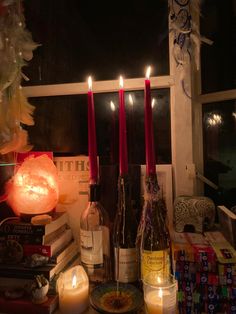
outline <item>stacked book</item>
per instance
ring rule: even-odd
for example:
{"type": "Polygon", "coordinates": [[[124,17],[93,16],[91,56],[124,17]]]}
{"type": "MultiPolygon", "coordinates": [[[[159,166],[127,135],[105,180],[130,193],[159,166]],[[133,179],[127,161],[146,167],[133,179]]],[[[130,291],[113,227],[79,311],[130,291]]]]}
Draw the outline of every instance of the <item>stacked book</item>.
{"type": "Polygon", "coordinates": [[[187,313],[191,314],[196,313],[236,313],[235,301],[236,299],[236,279],[235,275],[236,265],[236,257],[234,250],[224,238],[223,242],[221,233],[209,232],[204,236],[200,234],[188,233],[172,233],[173,253],[173,260],[175,275],[178,281],[178,305],[179,313],[187,313]],[[221,236],[221,242],[219,242],[219,236],[221,236]]]}
{"type": "MultiPolygon", "coordinates": [[[[48,280],[51,287],[55,287],[55,280],[60,272],[77,263],[78,265],[78,246],[73,236],[72,231],[68,224],[68,218],[67,213],[59,213],[55,212],[52,216],[51,222],[47,224],[33,224],[29,222],[25,222],[18,219],[8,220],[1,225],[0,230],[0,309],[4,308],[6,313],[10,313],[8,309],[15,306],[14,302],[18,304],[17,307],[18,311],[21,305],[26,309],[27,298],[18,301],[10,302],[4,298],[4,291],[11,289],[29,287],[36,275],[44,275],[48,280]]],[[[53,296],[49,295],[49,299],[53,304],[44,305],[40,312],[49,314],[56,306],[58,299],[55,295],[55,290],[51,289],[53,296]]],[[[30,307],[32,302],[28,302],[30,307]]]]}

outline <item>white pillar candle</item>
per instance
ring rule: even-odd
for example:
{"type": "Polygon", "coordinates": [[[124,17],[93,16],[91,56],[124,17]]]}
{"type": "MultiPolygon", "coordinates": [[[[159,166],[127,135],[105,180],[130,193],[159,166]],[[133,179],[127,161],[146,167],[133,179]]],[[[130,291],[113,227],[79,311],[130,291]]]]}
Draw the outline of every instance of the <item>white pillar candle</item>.
{"type": "Polygon", "coordinates": [[[59,277],[57,284],[59,295],[59,303],[60,311],[64,314],[79,314],[84,312],[88,306],[89,302],[89,284],[87,275],[84,270],[82,266],[77,266],[70,269],[59,277]]]}

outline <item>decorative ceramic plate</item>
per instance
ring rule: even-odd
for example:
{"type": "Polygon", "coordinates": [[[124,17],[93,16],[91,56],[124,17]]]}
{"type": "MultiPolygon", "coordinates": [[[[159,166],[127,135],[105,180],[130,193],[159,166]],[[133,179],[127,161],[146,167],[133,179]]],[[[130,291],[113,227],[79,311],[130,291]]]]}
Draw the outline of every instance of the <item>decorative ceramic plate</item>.
{"type": "Polygon", "coordinates": [[[101,313],[107,314],[110,313],[132,313],[138,310],[142,307],[143,303],[143,296],[141,292],[134,286],[130,284],[126,284],[120,283],[119,285],[119,289],[117,292],[117,286],[116,282],[111,282],[113,283],[102,284],[93,289],[90,296],[90,302],[93,308],[101,313]]]}

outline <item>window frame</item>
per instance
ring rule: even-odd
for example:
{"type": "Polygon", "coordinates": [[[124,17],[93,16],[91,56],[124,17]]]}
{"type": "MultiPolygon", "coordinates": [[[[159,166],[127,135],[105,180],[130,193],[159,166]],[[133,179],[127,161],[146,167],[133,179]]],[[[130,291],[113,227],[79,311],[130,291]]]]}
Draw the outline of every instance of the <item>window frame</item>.
{"type": "Polygon", "coordinates": [[[223,90],[215,92],[203,94],[202,93],[199,97],[199,102],[203,105],[209,103],[217,102],[221,102],[229,100],[235,100],[236,98],[236,89],[231,89],[229,90],[223,90]]]}
{"type": "MultiPolygon", "coordinates": [[[[86,81],[81,83],[67,83],[63,84],[41,85],[23,87],[24,92],[27,97],[37,97],[56,96],[75,95],[86,94],[88,91],[88,85],[86,81]]],[[[97,81],[93,81],[93,93],[104,93],[117,92],[119,89],[119,83],[118,78],[117,80],[97,81]]],[[[172,76],[168,75],[166,76],[159,76],[150,78],[151,84],[151,88],[156,89],[165,88],[169,88],[174,85],[174,80],[172,76]]],[[[135,90],[142,90],[144,87],[144,78],[124,79],[124,87],[126,91],[135,90]]]]}
{"type": "MultiPolygon", "coordinates": [[[[192,94],[190,92],[190,98],[186,96],[180,83],[181,79],[181,74],[172,55],[174,42],[173,32],[169,32],[169,53],[170,75],[150,77],[152,89],[170,88],[170,104],[171,126],[171,147],[173,178],[173,191],[174,197],[181,195],[194,195],[197,191],[195,171],[195,160],[202,162],[201,155],[194,159],[193,138],[194,138],[193,129],[193,102],[191,98],[192,94]]],[[[34,97],[38,97],[87,94],[87,82],[79,82],[77,83],[71,83],[46,85],[28,86],[22,88],[27,98],[34,97]]],[[[93,82],[93,93],[99,93],[118,92],[119,87],[118,80],[96,81],[93,82]]],[[[144,77],[140,78],[125,79],[124,84],[125,91],[134,90],[144,90],[144,77]]],[[[191,86],[192,78],[192,71],[190,70],[186,75],[186,80],[191,86]]],[[[169,30],[171,29],[169,19],[169,30]]]]}

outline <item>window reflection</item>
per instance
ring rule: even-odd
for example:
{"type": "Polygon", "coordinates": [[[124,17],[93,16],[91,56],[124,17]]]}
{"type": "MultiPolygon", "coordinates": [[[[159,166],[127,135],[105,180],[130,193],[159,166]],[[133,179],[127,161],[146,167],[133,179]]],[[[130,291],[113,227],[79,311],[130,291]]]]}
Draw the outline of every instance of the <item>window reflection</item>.
{"type": "Polygon", "coordinates": [[[213,191],[210,187],[206,186],[206,194],[214,198],[219,205],[224,203],[230,207],[236,205],[236,139],[236,120],[235,116],[236,108],[236,101],[226,101],[219,103],[207,104],[203,105],[204,137],[204,150],[205,172],[205,176],[219,186],[219,191],[213,191]]]}
{"type": "MultiPolygon", "coordinates": [[[[36,105],[35,118],[35,126],[28,128],[31,142],[34,146],[34,150],[51,150],[57,153],[87,154],[87,95],[33,98],[30,99],[31,104],[36,105]]],[[[119,131],[118,110],[118,93],[108,93],[98,94],[94,93],[94,99],[96,122],[97,142],[97,146],[101,164],[114,164],[118,163],[118,135],[119,131]]],[[[127,139],[129,163],[145,164],[144,107],[144,91],[133,91],[131,92],[125,92],[126,113],[127,125],[127,139]]],[[[156,159],[158,163],[171,163],[171,139],[170,120],[169,89],[152,90],[152,95],[155,102],[153,109],[154,136],[156,155],[156,159]]]]}
{"type": "Polygon", "coordinates": [[[212,46],[203,44],[201,48],[201,58],[202,88],[203,94],[220,90],[225,90],[235,88],[236,84],[235,76],[236,70],[235,53],[236,55],[235,35],[236,9],[235,0],[223,1],[206,0],[202,2],[201,11],[201,34],[214,41],[212,46]]]}

